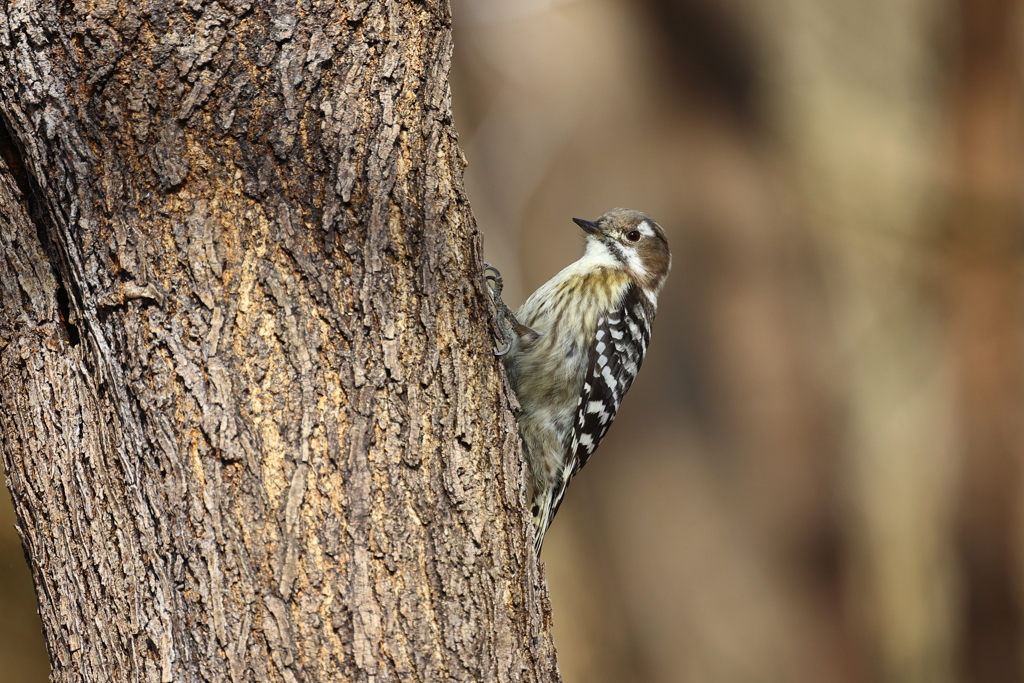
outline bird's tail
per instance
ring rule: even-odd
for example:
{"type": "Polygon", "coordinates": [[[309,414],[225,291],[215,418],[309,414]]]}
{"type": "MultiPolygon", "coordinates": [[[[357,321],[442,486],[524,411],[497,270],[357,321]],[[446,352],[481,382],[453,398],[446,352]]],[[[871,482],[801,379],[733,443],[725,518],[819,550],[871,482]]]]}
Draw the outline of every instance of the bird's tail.
{"type": "Polygon", "coordinates": [[[535,552],[539,558],[546,532],[553,518],[551,489],[539,492],[534,497],[531,507],[533,514],[533,523],[535,530],[535,552]]]}
{"type": "Polygon", "coordinates": [[[553,520],[563,499],[569,479],[559,479],[554,485],[547,489],[541,490],[534,494],[531,504],[531,509],[533,513],[533,522],[535,529],[535,551],[539,558],[545,536],[553,520]]]}

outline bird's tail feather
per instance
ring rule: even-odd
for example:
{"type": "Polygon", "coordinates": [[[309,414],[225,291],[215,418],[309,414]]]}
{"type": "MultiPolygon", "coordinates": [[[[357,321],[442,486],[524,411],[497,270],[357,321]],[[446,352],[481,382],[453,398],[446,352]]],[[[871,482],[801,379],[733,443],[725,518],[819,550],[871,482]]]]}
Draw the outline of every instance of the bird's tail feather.
{"type": "Polygon", "coordinates": [[[535,550],[539,558],[546,533],[554,518],[563,499],[568,483],[568,479],[559,479],[553,486],[545,490],[539,491],[534,495],[531,505],[533,512],[533,523],[536,531],[535,542],[535,550]]]}

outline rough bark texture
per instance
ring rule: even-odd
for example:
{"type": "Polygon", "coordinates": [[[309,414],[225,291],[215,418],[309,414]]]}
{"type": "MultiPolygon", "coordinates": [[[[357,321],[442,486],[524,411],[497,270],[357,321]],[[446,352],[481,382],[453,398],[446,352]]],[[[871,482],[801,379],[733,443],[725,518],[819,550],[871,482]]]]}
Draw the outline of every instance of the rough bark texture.
{"type": "Polygon", "coordinates": [[[447,2],[223,2],[0,0],[0,135],[0,434],[3,459],[32,571],[56,681],[557,681],[546,595],[530,546],[515,426],[492,345],[480,272],[481,247],[462,187],[462,166],[449,107],[450,17],[447,2]]]}

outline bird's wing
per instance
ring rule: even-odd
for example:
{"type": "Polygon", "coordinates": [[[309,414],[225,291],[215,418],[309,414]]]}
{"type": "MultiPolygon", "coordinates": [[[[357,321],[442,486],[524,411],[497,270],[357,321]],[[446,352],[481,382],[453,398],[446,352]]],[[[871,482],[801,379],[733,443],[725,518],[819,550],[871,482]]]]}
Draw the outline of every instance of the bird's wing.
{"type": "Polygon", "coordinates": [[[575,419],[566,443],[567,457],[556,485],[552,487],[548,504],[543,506],[538,524],[538,551],[547,527],[553,519],[562,500],[571,477],[583,467],[601,442],[616,415],[623,398],[640,368],[650,340],[653,311],[636,285],[630,285],[618,306],[599,319],[590,348],[587,369],[578,403],[575,419]]]}

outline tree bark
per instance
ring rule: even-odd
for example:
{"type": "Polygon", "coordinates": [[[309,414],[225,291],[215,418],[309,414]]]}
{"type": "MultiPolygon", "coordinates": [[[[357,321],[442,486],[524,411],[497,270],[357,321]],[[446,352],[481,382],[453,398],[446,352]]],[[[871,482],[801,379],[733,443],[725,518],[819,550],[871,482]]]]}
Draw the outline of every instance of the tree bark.
{"type": "Polygon", "coordinates": [[[451,117],[447,79],[452,45],[448,2],[223,2],[0,0],[0,426],[3,460],[36,590],[55,681],[558,681],[546,591],[530,546],[516,426],[492,343],[481,269],[482,246],[462,186],[463,163],[451,117]]]}

